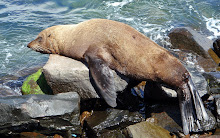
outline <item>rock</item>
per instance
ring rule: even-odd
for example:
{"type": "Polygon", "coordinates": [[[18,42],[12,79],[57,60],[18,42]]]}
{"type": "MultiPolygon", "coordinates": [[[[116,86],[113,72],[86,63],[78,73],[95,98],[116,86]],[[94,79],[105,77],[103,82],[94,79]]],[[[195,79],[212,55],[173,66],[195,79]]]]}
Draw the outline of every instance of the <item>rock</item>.
{"type": "Polygon", "coordinates": [[[44,132],[43,134],[47,133],[44,131],[48,130],[47,134],[48,133],[54,133],[58,131],[71,132],[75,133],[80,134],[80,124],[79,117],[80,113],[79,106],[79,99],[80,101],[79,95],[75,92],[68,92],[70,93],[65,93],[54,95],[35,95],[13,96],[0,98],[0,134],[9,135],[13,132],[15,133],[25,131],[32,131],[36,130],[44,132]]]}
{"type": "Polygon", "coordinates": [[[215,63],[219,66],[220,66],[220,59],[218,55],[210,48],[208,51],[209,54],[215,63]]]}
{"type": "Polygon", "coordinates": [[[181,115],[178,103],[178,99],[177,98],[172,100],[166,101],[159,101],[153,100],[153,102],[149,104],[148,105],[146,109],[146,113],[147,119],[148,121],[153,122],[157,125],[158,125],[163,128],[171,132],[177,133],[180,131],[182,131],[182,128],[181,115]],[[153,120],[155,121],[152,121],[153,120]]]}
{"type": "Polygon", "coordinates": [[[133,124],[143,121],[144,121],[144,119],[141,114],[140,114],[137,112],[129,112],[128,110],[110,109],[109,110],[103,111],[94,111],[92,116],[91,116],[85,120],[84,125],[85,128],[86,126],[87,134],[87,135],[92,136],[101,136],[107,133],[114,133],[109,131],[113,130],[118,132],[117,133],[125,128],[130,125],[133,124]]]}
{"type": "Polygon", "coordinates": [[[203,73],[203,75],[208,83],[208,94],[212,95],[212,96],[217,98],[218,96],[220,99],[220,94],[219,96],[220,92],[220,72],[207,72],[203,73]]]}
{"type": "Polygon", "coordinates": [[[215,52],[218,56],[219,58],[220,56],[220,38],[216,39],[213,43],[213,47],[215,52]]]}
{"type": "Polygon", "coordinates": [[[34,118],[48,116],[62,115],[66,113],[72,113],[73,111],[77,111],[80,109],[78,108],[79,102],[79,97],[77,93],[73,92],[70,92],[65,94],[51,95],[34,95],[14,96],[0,98],[0,104],[1,116],[0,122],[1,124],[6,122],[9,123],[18,120],[23,120],[27,118],[34,118]],[[19,118],[23,116],[24,118],[19,118]]]}
{"type": "Polygon", "coordinates": [[[128,138],[129,137],[127,133],[127,130],[111,130],[113,131],[109,131],[107,132],[102,134],[100,137],[105,138],[128,138]]]}
{"type": "Polygon", "coordinates": [[[27,77],[25,81],[24,81],[22,86],[21,89],[23,95],[32,94],[52,94],[52,91],[50,87],[47,83],[45,79],[43,72],[42,74],[42,69],[39,69],[37,72],[27,77]]]}
{"type": "Polygon", "coordinates": [[[166,138],[171,138],[170,132],[165,129],[164,129],[161,127],[149,122],[139,122],[141,123],[136,123],[138,124],[128,126],[127,128],[130,135],[130,137],[137,138],[163,138],[161,137],[166,138]]]}
{"type": "MultiPolygon", "coordinates": [[[[54,94],[71,91],[77,91],[81,98],[99,98],[99,96],[93,86],[94,82],[92,81],[90,77],[89,70],[83,63],[73,59],[62,56],[56,55],[50,55],[49,59],[47,63],[43,68],[43,71],[45,75],[45,77],[48,83],[52,89],[54,94]]],[[[119,77],[114,71],[116,90],[119,91],[123,91],[126,87],[128,83],[129,79],[119,77]]]]}
{"type": "Polygon", "coordinates": [[[46,138],[48,137],[44,135],[39,133],[33,132],[22,132],[20,135],[20,137],[25,138],[46,138]]]}
{"type": "Polygon", "coordinates": [[[171,53],[174,55],[181,61],[182,61],[187,64],[193,64],[196,68],[202,72],[207,72],[216,71],[216,67],[217,67],[216,63],[214,62],[212,58],[205,58],[195,53],[189,53],[189,51],[183,50],[175,50],[173,49],[169,51],[173,52],[171,53]]]}
{"type": "Polygon", "coordinates": [[[188,27],[184,27],[180,28],[174,28],[169,34],[170,39],[172,44],[174,48],[188,50],[190,50],[206,58],[207,57],[209,57],[207,53],[208,49],[212,47],[213,42],[205,36],[202,35],[188,27]]]}
{"type": "Polygon", "coordinates": [[[169,114],[171,113],[169,112],[168,111],[169,115],[165,112],[161,112],[159,113],[154,113],[150,114],[152,115],[152,117],[147,119],[148,120],[152,118],[153,118],[157,121],[154,121],[155,124],[171,132],[175,132],[182,131],[182,127],[173,120],[175,119],[176,121],[178,117],[178,113],[169,114]],[[174,114],[177,114],[177,117],[176,115],[174,119],[174,114]],[[173,118],[170,117],[172,116],[173,118]]]}

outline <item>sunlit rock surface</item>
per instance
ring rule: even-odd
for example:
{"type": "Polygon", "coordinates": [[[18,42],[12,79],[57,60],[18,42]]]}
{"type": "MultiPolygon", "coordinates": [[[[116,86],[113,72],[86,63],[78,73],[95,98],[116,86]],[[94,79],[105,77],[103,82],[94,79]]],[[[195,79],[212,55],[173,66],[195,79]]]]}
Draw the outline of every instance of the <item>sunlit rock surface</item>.
{"type": "MultiPolygon", "coordinates": [[[[93,81],[90,76],[89,70],[82,62],[69,58],[63,56],[55,55],[50,55],[49,59],[47,63],[43,68],[43,71],[45,75],[45,77],[48,83],[52,89],[54,94],[59,93],[61,93],[71,91],[75,91],[79,94],[81,98],[99,98],[99,96],[96,92],[96,88],[93,81]]],[[[115,83],[116,91],[123,91],[126,87],[128,83],[128,79],[122,77],[122,78],[113,71],[115,83]]]]}
{"type": "Polygon", "coordinates": [[[208,57],[207,50],[212,47],[212,44],[213,42],[205,36],[192,29],[188,27],[183,27],[181,28],[174,28],[169,34],[170,39],[172,44],[174,48],[187,50],[191,50],[191,51],[196,53],[204,57],[208,57]]]}
{"type": "Polygon", "coordinates": [[[145,122],[140,122],[142,123],[138,123],[134,125],[132,125],[128,127],[127,128],[129,133],[131,137],[136,138],[158,138],[156,137],[161,138],[169,138],[171,137],[170,132],[163,128],[159,126],[154,124],[155,123],[145,122]]]}
{"type": "Polygon", "coordinates": [[[79,116],[80,112],[79,105],[80,99],[78,94],[74,92],[68,92],[70,93],[65,93],[54,95],[33,95],[15,96],[0,98],[0,135],[2,134],[6,135],[11,133],[39,130],[39,131],[48,130],[48,133],[59,130],[62,131],[70,131],[80,133],[80,125],[79,116]]]}

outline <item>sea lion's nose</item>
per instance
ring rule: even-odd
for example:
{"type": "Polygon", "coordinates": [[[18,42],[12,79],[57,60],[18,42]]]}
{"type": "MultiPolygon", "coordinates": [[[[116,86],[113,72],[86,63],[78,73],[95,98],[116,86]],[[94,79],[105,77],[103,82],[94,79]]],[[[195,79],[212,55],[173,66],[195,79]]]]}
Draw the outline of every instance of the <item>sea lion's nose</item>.
{"type": "Polygon", "coordinates": [[[31,48],[31,44],[30,43],[26,46],[29,48],[31,48]]]}

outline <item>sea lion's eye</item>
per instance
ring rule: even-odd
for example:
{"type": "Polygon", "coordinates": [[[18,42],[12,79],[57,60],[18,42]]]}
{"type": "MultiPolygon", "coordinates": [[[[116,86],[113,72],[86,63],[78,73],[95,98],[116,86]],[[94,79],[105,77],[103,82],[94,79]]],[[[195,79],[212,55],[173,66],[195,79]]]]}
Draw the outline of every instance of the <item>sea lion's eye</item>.
{"type": "Polygon", "coordinates": [[[47,36],[50,37],[52,35],[50,34],[47,36]]]}
{"type": "Polygon", "coordinates": [[[42,41],[42,37],[38,37],[37,39],[39,43],[40,42],[42,41]]]}

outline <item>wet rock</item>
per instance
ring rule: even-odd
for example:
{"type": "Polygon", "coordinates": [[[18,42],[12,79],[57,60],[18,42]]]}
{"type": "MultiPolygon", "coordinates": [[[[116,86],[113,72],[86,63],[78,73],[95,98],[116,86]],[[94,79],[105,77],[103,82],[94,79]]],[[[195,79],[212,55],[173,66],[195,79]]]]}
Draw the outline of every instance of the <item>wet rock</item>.
{"type": "Polygon", "coordinates": [[[204,71],[208,72],[215,71],[216,71],[217,64],[214,62],[212,58],[205,58],[199,55],[194,53],[190,53],[189,51],[185,50],[177,50],[174,49],[170,50],[177,58],[185,63],[189,64],[193,64],[197,69],[203,72],[204,71]]]}
{"type": "MultiPolygon", "coordinates": [[[[80,62],[63,56],[55,55],[50,55],[49,59],[47,63],[43,68],[43,71],[45,75],[45,77],[48,83],[51,87],[53,91],[54,94],[58,93],[72,91],[77,91],[81,98],[99,98],[99,96],[96,92],[97,87],[93,88],[94,84],[93,80],[91,80],[89,72],[89,70],[84,64],[80,62]]],[[[116,89],[117,91],[121,91],[125,89],[128,83],[128,79],[119,77],[114,71],[116,89]]]]}
{"type": "Polygon", "coordinates": [[[67,132],[71,131],[80,134],[79,109],[79,95],[73,91],[68,93],[64,93],[55,95],[33,95],[15,96],[0,98],[0,135],[9,135],[13,133],[17,133],[27,131],[31,131],[38,130],[43,134],[52,133],[56,134],[57,130],[67,132]],[[48,132],[43,132],[46,131],[48,132]]]}
{"type": "Polygon", "coordinates": [[[220,98],[220,94],[219,96],[220,92],[220,72],[205,72],[207,73],[203,73],[203,75],[206,79],[206,80],[208,83],[208,94],[212,95],[212,97],[219,98],[220,98]]]}
{"type": "Polygon", "coordinates": [[[0,98],[0,104],[1,116],[0,123],[9,123],[18,120],[23,120],[27,118],[32,118],[48,116],[62,115],[66,113],[70,113],[74,111],[75,110],[79,110],[78,106],[79,102],[79,97],[77,93],[73,92],[70,92],[65,94],[51,95],[33,95],[15,96],[0,98]],[[26,118],[22,118],[22,116],[24,117],[26,118]]]}
{"type": "Polygon", "coordinates": [[[204,36],[200,34],[194,30],[188,27],[184,27],[180,28],[174,28],[169,34],[170,39],[172,44],[174,48],[188,50],[190,50],[206,58],[207,57],[209,57],[207,53],[208,49],[211,48],[213,42],[205,36],[204,36]]]}
{"type": "Polygon", "coordinates": [[[113,133],[112,130],[114,130],[119,136],[118,132],[122,132],[124,128],[125,128],[130,125],[143,121],[144,121],[144,118],[137,112],[129,112],[128,110],[110,109],[106,111],[94,111],[92,116],[91,116],[85,120],[84,125],[87,131],[86,132],[88,136],[99,136],[106,135],[106,133],[113,133]]]}
{"type": "Polygon", "coordinates": [[[215,52],[218,56],[219,58],[220,56],[220,38],[216,39],[213,43],[213,47],[215,52]]]}
{"type": "Polygon", "coordinates": [[[26,80],[24,81],[22,86],[21,89],[23,95],[32,94],[52,94],[52,91],[50,87],[47,83],[45,79],[43,72],[42,74],[42,69],[40,69],[35,73],[34,73],[26,78],[26,80]]]}
{"type": "Polygon", "coordinates": [[[149,122],[141,122],[134,125],[131,125],[127,127],[129,133],[131,137],[136,138],[149,138],[147,137],[151,138],[153,137],[157,138],[155,137],[161,138],[159,137],[167,138],[171,138],[170,132],[165,129],[164,129],[161,127],[149,122]]]}

